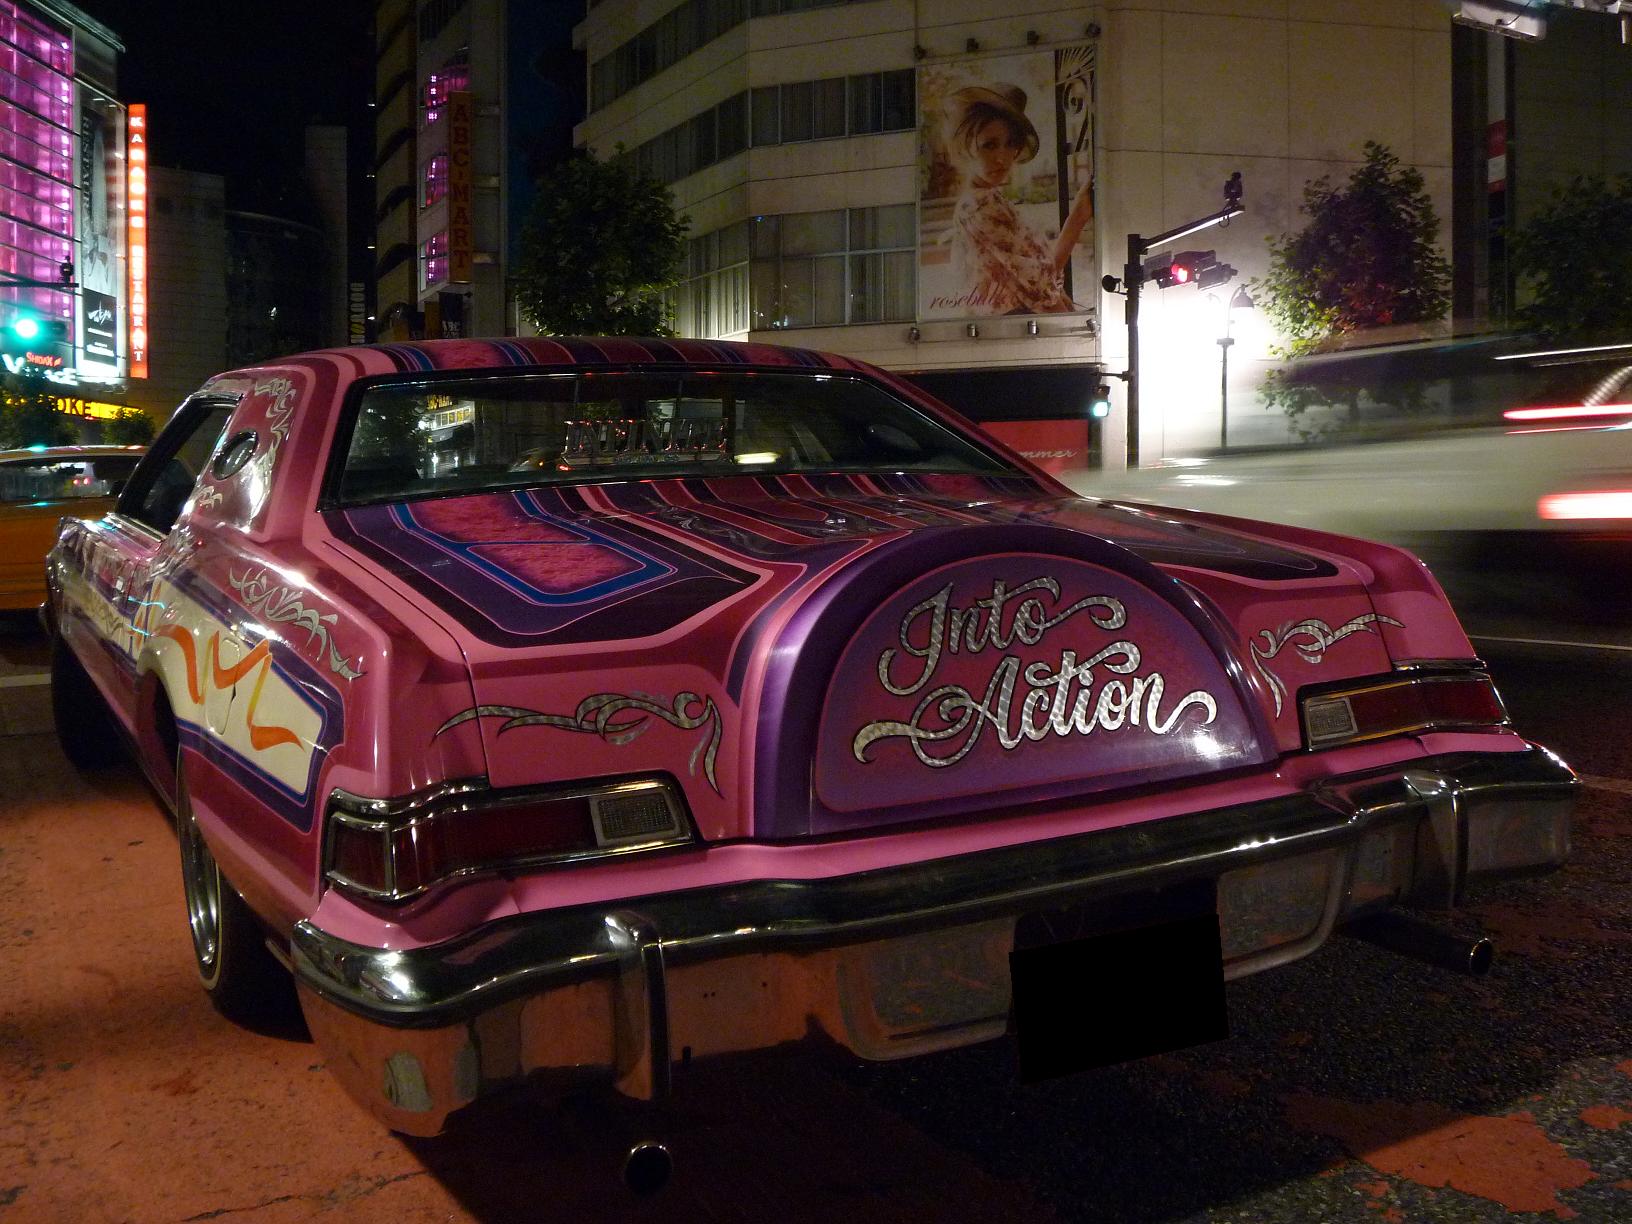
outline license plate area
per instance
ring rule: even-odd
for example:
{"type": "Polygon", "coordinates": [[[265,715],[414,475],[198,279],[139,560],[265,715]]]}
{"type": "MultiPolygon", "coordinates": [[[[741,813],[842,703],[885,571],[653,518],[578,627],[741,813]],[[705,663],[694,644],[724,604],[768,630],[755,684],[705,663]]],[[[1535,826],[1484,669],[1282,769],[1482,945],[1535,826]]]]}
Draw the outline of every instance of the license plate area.
{"type": "Polygon", "coordinates": [[[1013,1020],[1022,1082],[1035,1082],[1228,1037],[1221,941],[1214,886],[1206,884],[1028,915],[1018,922],[1010,962],[1013,1020]]]}

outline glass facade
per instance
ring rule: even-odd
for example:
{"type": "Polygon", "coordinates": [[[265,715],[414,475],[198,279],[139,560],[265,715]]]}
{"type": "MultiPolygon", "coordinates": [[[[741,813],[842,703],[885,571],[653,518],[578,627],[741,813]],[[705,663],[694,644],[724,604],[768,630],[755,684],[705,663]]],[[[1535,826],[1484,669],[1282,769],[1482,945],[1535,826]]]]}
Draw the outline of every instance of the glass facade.
{"type": "Polygon", "coordinates": [[[916,311],[916,205],[906,204],[760,216],[690,239],[686,275],[673,296],[674,325],[679,335],[697,338],[719,338],[753,331],[911,321],[916,311]]]}
{"type": "Polygon", "coordinates": [[[916,211],[913,203],[755,217],[750,225],[751,328],[761,330],[903,321],[914,319],[916,307],[916,211]]]}
{"type": "MultiPolygon", "coordinates": [[[[7,0],[0,0],[0,274],[55,283],[62,264],[73,259],[74,215],[74,90],[71,36],[7,0]]],[[[74,298],[71,290],[42,287],[10,287],[0,305],[4,321],[19,309],[28,310],[72,323],[74,298]]]]}
{"type": "Polygon", "coordinates": [[[751,0],[687,0],[590,66],[590,111],[600,109],[751,17],[764,17],[856,2],[860,0],[751,0]]]}
{"type": "Polygon", "coordinates": [[[421,208],[427,208],[446,196],[448,191],[448,154],[436,154],[426,162],[423,173],[421,208]]]}
{"type": "Polygon", "coordinates": [[[732,156],[747,148],[915,129],[917,125],[913,70],[908,69],[762,87],[739,93],[639,145],[630,152],[638,171],[667,185],[732,156]]]}
{"type": "Polygon", "coordinates": [[[470,90],[470,70],[467,62],[454,62],[444,67],[441,71],[430,75],[424,87],[422,101],[420,126],[422,130],[436,123],[446,111],[449,98],[453,93],[470,90]]]}
{"type": "Polygon", "coordinates": [[[717,338],[745,333],[749,327],[749,296],[748,222],[739,223],[692,238],[688,243],[686,277],[676,288],[672,301],[675,328],[681,336],[717,338]]]}
{"type": "Polygon", "coordinates": [[[420,271],[420,290],[424,291],[432,286],[447,281],[449,272],[449,242],[447,230],[443,230],[433,235],[425,242],[420,245],[419,257],[420,271]]]}

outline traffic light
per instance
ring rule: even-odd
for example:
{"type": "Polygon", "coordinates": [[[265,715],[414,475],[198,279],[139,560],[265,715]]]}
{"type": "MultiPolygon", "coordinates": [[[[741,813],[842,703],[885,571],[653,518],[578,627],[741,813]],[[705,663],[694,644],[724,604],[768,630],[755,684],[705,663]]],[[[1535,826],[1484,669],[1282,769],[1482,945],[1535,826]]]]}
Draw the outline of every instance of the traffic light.
{"type": "Polygon", "coordinates": [[[1238,271],[1234,266],[1220,262],[1214,262],[1209,266],[1198,270],[1194,277],[1194,282],[1199,289],[1206,289],[1226,283],[1237,275],[1238,271]]]}
{"type": "Polygon", "coordinates": [[[1236,275],[1236,268],[1218,262],[1215,250],[1194,250],[1161,254],[1145,260],[1142,267],[1145,280],[1163,288],[1195,284],[1203,288],[1223,283],[1236,275]]]}
{"type": "Polygon", "coordinates": [[[1111,404],[1110,400],[1111,389],[1108,383],[1100,382],[1094,387],[1092,396],[1089,402],[1089,416],[1094,419],[1104,419],[1109,415],[1111,404]]]}
{"type": "Polygon", "coordinates": [[[46,317],[32,311],[24,311],[15,315],[0,328],[0,351],[13,358],[48,366],[62,365],[69,356],[63,348],[71,341],[66,320],[46,317]]]}

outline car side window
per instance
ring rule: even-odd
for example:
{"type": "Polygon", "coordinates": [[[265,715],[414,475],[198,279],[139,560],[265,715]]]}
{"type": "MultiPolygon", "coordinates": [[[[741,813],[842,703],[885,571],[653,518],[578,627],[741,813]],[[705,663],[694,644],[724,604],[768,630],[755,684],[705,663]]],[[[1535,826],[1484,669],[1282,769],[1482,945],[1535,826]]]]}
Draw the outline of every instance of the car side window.
{"type": "Polygon", "coordinates": [[[235,405],[224,401],[201,401],[185,406],[155,442],[143,464],[137,469],[119,502],[120,512],[162,533],[168,533],[221,440],[235,405]]]}

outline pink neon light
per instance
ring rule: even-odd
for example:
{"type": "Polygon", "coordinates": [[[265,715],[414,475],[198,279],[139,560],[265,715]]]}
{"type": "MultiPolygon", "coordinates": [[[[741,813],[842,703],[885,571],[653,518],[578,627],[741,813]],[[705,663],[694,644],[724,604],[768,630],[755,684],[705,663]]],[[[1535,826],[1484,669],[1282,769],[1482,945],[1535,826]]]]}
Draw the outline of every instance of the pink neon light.
{"type": "Polygon", "coordinates": [[[1538,514],[1545,520],[1632,519],[1632,490],[1597,490],[1549,494],[1538,500],[1538,514]]]}
{"type": "Polygon", "coordinates": [[[1511,420],[1544,420],[1579,417],[1622,416],[1632,415],[1632,403],[1624,404],[1584,405],[1514,409],[1504,411],[1504,418],[1511,420]]]}

